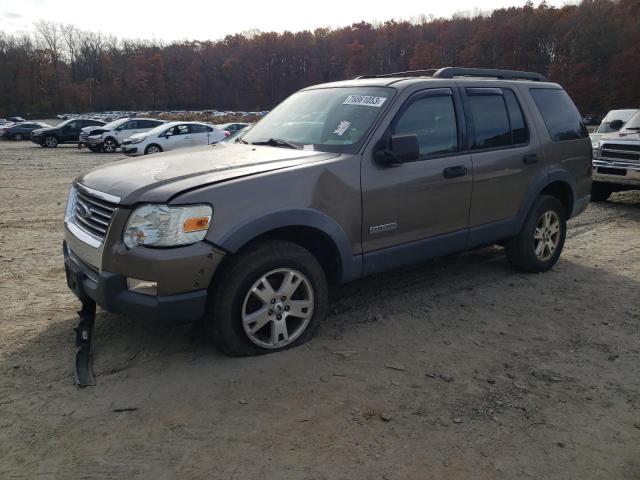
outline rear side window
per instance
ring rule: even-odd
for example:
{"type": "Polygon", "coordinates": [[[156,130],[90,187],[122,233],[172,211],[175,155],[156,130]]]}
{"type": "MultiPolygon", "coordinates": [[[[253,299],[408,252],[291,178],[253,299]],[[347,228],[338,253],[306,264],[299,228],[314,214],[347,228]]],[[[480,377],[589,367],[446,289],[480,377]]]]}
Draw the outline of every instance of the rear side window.
{"type": "Polygon", "coordinates": [[[541,114],[552,141],[564,141],[584,138],[588,137],[587,130],[577,109],[570,98],[564,90],[558,89],[543,89],[538,88],[530,90],[531,95],[541,114]]]}
{"type": "Polygon", "coordinates": [[[207,127],[203,125],[195,124],[190,124],[189,127],[191,133],[203,133],[207,132],[207,127]]]}
{"type": "Polygon", "coordinates": [[[448,95],[437,95],[424,97],[414,101],[409,106],[401,115],[397,121],[393,133],[397,135],[406,135],[413,134],[417,135],[420,156],[439,155],[458,151],[458,137],[455,110],[452,97],[448,95]]]}
{"type": "MultiPolygon", "coordinates": [[[[499,94],[490,94],[476,93],[468,96],[475,129],[475,140],[473,146],[474,149],[496,148],[508,146],[512,145],[509,118],[503,95],[499,94]]],[[[481,89],[473,89],[479,92],[481,89]]]]}

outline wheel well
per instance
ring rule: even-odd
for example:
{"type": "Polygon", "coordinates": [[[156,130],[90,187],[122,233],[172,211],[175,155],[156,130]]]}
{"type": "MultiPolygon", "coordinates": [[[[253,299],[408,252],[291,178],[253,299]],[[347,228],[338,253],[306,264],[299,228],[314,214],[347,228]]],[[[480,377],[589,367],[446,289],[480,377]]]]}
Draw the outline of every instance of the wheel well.
{"type": "Polygon", "coordinates": [[[146,152],[151,146],[155,146],[158,147],[161,152],[163,151],[162,147],[159,144],[155,143],[151,143],[146,146],[144,151],[146,152]]]}
{"type": "Polygon", "coordinates": [[[266,239],[275,239],[286,240],[297,244],[306,249],[314,255],[324,270],[328,282],[334,283],[340,278],[341,272],[341,262],[338,248],[330,237],[325,233],[315,228],[306,226],[289,226],[275,229],[267,232],[260,235],[241,247],[235,255],[249,248],[257,243],[266,239]]]}
{"type": "Polygon", "coordinates": [[[541,194],[553,196],[560,201],[565,209],[567,219],[571,216],[573,209],[573,192],[570,186],[565,182],[559,181],[555,181],[545,187],[541,192],[541,194]]]}

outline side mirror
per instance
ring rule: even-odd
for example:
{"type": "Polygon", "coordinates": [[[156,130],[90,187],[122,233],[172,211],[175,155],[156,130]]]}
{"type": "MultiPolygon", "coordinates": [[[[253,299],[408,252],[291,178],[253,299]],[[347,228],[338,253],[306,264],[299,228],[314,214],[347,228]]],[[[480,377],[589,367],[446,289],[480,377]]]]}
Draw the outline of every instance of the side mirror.
{"type": "Polygon", "coordinates": [[[624,123],[622,120],[614,120],[609,123],[609,127],[614,131],[618,131],[623,127],[624,123]]]}
{"type": "Polygon", "coordinates": [[[378,162],[385,165],[398,164],[417,160],[419,157],[419,147],[417,137],[414,133],[409,135],[394,135],[390,137],[388,149],[381,149],[377,151],[375,155],[378,162]]]}

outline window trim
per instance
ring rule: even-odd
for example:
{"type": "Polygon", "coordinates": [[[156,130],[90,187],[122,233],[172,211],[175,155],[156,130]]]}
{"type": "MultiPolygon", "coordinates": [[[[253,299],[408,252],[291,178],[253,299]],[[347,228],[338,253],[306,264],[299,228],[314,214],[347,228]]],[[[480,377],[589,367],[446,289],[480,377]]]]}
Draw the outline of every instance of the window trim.
{"type": "Polygon", "coordinates": [[[468,142],[467,149],[470,154],[528,147],[531,142],[531,131],[527,117],[515,91],[511,88],[497,87],[459,87],[463,105],[465,118],[467,126],[467,136],[468,142]],[[513,143],[513,131],[510,117],[503,91],[508,89],[513,93],[520,108],[528,133],[528,139],[526,143],[512,144],[500,147],[472,148],[475,141],[475,124],[469,99],[470,96],[488,96],[493,95],[502,97],[509,123],[509,129],[511,136],[511,140],[513,143]],[[466,90],[482,90],[493,91],[496,93],[474,93],[469,95],[466,90]]]}
{"type": "Polygon", "coordinates": [[[427,97],[444,96],[451,97],[456,122],[458,151],[448,153],[431,155],[421,155],[414,161],[426,161],[436,159],[463,155],[467,152],[465,122],[464,116],[459,113],[463,112],[458,91],[453,87],[435,87],[417,91],[408,98],[405,101],[395,114],[385,132],[381,138],[381,140],[388,143],[398,122],[401,117],[411,105],[417,101],[427,97]]]}

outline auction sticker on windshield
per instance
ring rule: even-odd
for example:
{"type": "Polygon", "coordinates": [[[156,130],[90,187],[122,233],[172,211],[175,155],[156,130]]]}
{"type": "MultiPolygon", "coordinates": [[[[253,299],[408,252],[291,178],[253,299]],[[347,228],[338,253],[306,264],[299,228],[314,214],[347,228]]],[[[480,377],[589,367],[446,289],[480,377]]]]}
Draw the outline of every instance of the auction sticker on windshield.
{"type": "Polygon", "coordinates": [[[360,106],[381,107],[387,98],[383,97],[372,96],[356,95],[349,95],[343,103],[343,105],[356,105],[360,106]]]}

